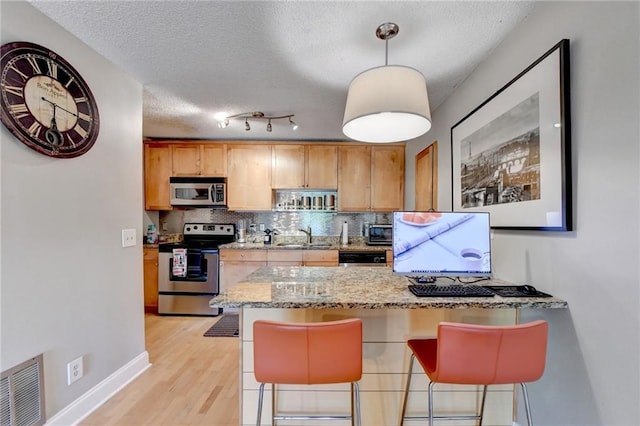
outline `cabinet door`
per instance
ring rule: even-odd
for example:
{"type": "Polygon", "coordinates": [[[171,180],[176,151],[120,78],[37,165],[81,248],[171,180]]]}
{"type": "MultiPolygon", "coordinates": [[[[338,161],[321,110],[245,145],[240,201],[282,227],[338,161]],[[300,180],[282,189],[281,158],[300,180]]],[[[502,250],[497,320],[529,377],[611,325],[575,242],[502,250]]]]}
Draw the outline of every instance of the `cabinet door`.
{"type": "Polygon", "coordinates": [[[367,146],[343,146],[339,148],[339,169],[338,196],[339,210],[344,211],[369,211],[371,206],[371,147],[367,146]]]}
{"type": "Polygon", "coordinates": [[[228,160],[228,175],[227,184],[228,192],[227,197],[229,210],[271,210],[272,204],[271,169],[271,145],[230,145],[227,152],[228,160]]]}
{"type": "Polygon", "coordinates": [[[275,249],[271,249],[267,251],[267,266],[302,266],[303,262],[303,254],[302,250],[275,249]]]}
{"type": "Polygon", "coordinates": [[[197,176],[201,174],[200,165],[200,144],[177,144],[172,146],[172,176],[197,176]]]}
{"type": "Polygon", "coordinates": [[[227,175],[227,144],[201,144],[200,159],[201,173],[203,176],[226,177],[227,175]]]}
{"type": "Polygon", "coordinates": [[[387,212],[397,210],[402,210],[404,207],[404,172],[405,154],[404,146],[375,146],[371,148],[372,150],[371,159],[372,163],[371,172],[371,211],[387,212]]]}
{"type": "Polygon", "coordinates": [[[232,286],[241,281],[248,275],[263,266],[267,265],[267,250],[244,250],[224,249],[220,251],[220,293],[229,290],[232,286]]]}
{"type": "Polygon", "coordinates": [[[169,181],[172,171],[172,163],[171,146],[168,144],[163,144],[145,143],[144,148],[145,210],[171,210],[169,181]]]}
{"type": "Polygon", "coordinates": [[[303,262],[304,266],[338,266],[338,250],[305,250],[303,253],[303,262]]]}
{"type": "Polygon", "coordinates": [[[305,145],[273,145],[273,188],[278,189],[305,188],[305,145]]]}
{"type": "Polygon", "coordinates": [[[144,304],[145,312],[157,312],[158,302],[158,249],[143,249],[143,254],[144,262],[143,260],[144,282],[144,304]]]}
{"type": "Polygon", "coordinates": [[[316,189],[327,189],[336,190],[338,186],[338,148],[334,145],[308,145],[306,156],[306,187],[316,189]]]}

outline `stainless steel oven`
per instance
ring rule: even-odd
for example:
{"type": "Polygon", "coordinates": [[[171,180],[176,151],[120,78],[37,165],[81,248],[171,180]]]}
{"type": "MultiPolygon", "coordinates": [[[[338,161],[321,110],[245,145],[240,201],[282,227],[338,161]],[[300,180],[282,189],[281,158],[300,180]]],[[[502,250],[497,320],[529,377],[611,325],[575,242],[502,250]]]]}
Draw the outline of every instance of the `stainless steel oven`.
{"type": "Polygon", "coordinates": [[[189,223],[184,225],[183,234],[184,242],[175,244],[159,244],[158,296],[158,314],[189,315],[205,315],[214,316],[220,314],[220,310],[209,308],[209,300],[219,293],[219,254],[218,245],[234,241],[235,226],[231,224],[213,224],[189,223]]]}

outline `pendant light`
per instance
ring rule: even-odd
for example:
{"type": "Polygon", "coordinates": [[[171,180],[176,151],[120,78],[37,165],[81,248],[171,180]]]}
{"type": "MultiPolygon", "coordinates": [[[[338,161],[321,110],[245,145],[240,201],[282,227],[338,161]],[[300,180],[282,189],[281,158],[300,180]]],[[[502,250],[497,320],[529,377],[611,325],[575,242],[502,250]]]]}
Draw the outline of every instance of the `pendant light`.
{"type": "Polygon", "coordinates": [[[367,70],[358,75],[351,81],[348,92],[343,123],[343,133],[348,137],[361,142],[382,143],[399,142],[415,138],[424,134],[431,128],[431,119],[425,78],[420,71],[406,66],[388,65],[388,40],[398,34],[399,26],[393,23],[384,23],[378,27],[376,34],[378,38],[385,41],[385,65],[367,70]]]}

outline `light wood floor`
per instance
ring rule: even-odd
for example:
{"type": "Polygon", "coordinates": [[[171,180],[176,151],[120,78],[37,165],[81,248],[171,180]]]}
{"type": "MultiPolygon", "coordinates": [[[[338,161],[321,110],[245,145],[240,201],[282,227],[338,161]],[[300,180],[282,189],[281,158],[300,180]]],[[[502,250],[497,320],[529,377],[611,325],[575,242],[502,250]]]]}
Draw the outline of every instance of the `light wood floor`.
{"type": "Polygon", "coordinates": [[[218,319],[210,317],[169,317],[147,314],[145,318],[146,330],[146,344],[152,366],[126,387],[79,424],[85,426],[110,425],[186,425],[231,426],[239,424],[238,376],[239,372],[239,338],[221,338],[203,337],[203,333],[218,319]]]}

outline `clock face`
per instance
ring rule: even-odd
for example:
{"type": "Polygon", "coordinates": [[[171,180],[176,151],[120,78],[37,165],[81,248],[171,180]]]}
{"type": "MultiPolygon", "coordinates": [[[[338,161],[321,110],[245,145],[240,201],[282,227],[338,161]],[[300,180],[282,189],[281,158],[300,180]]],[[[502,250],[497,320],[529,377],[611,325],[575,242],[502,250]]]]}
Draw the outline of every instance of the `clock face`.
{"type": "Polygon", "coordinates": [[[99,115],[95,100],[87,84],[73,67],[65,60],[47,48],[29,42],[16,42],[2,45],[1,50],[0,85],[2,122],[19,140],[34,150],[53,157],[70,158],[79,156],[87,152],[94,144],[99,132],[99,115]]]}

